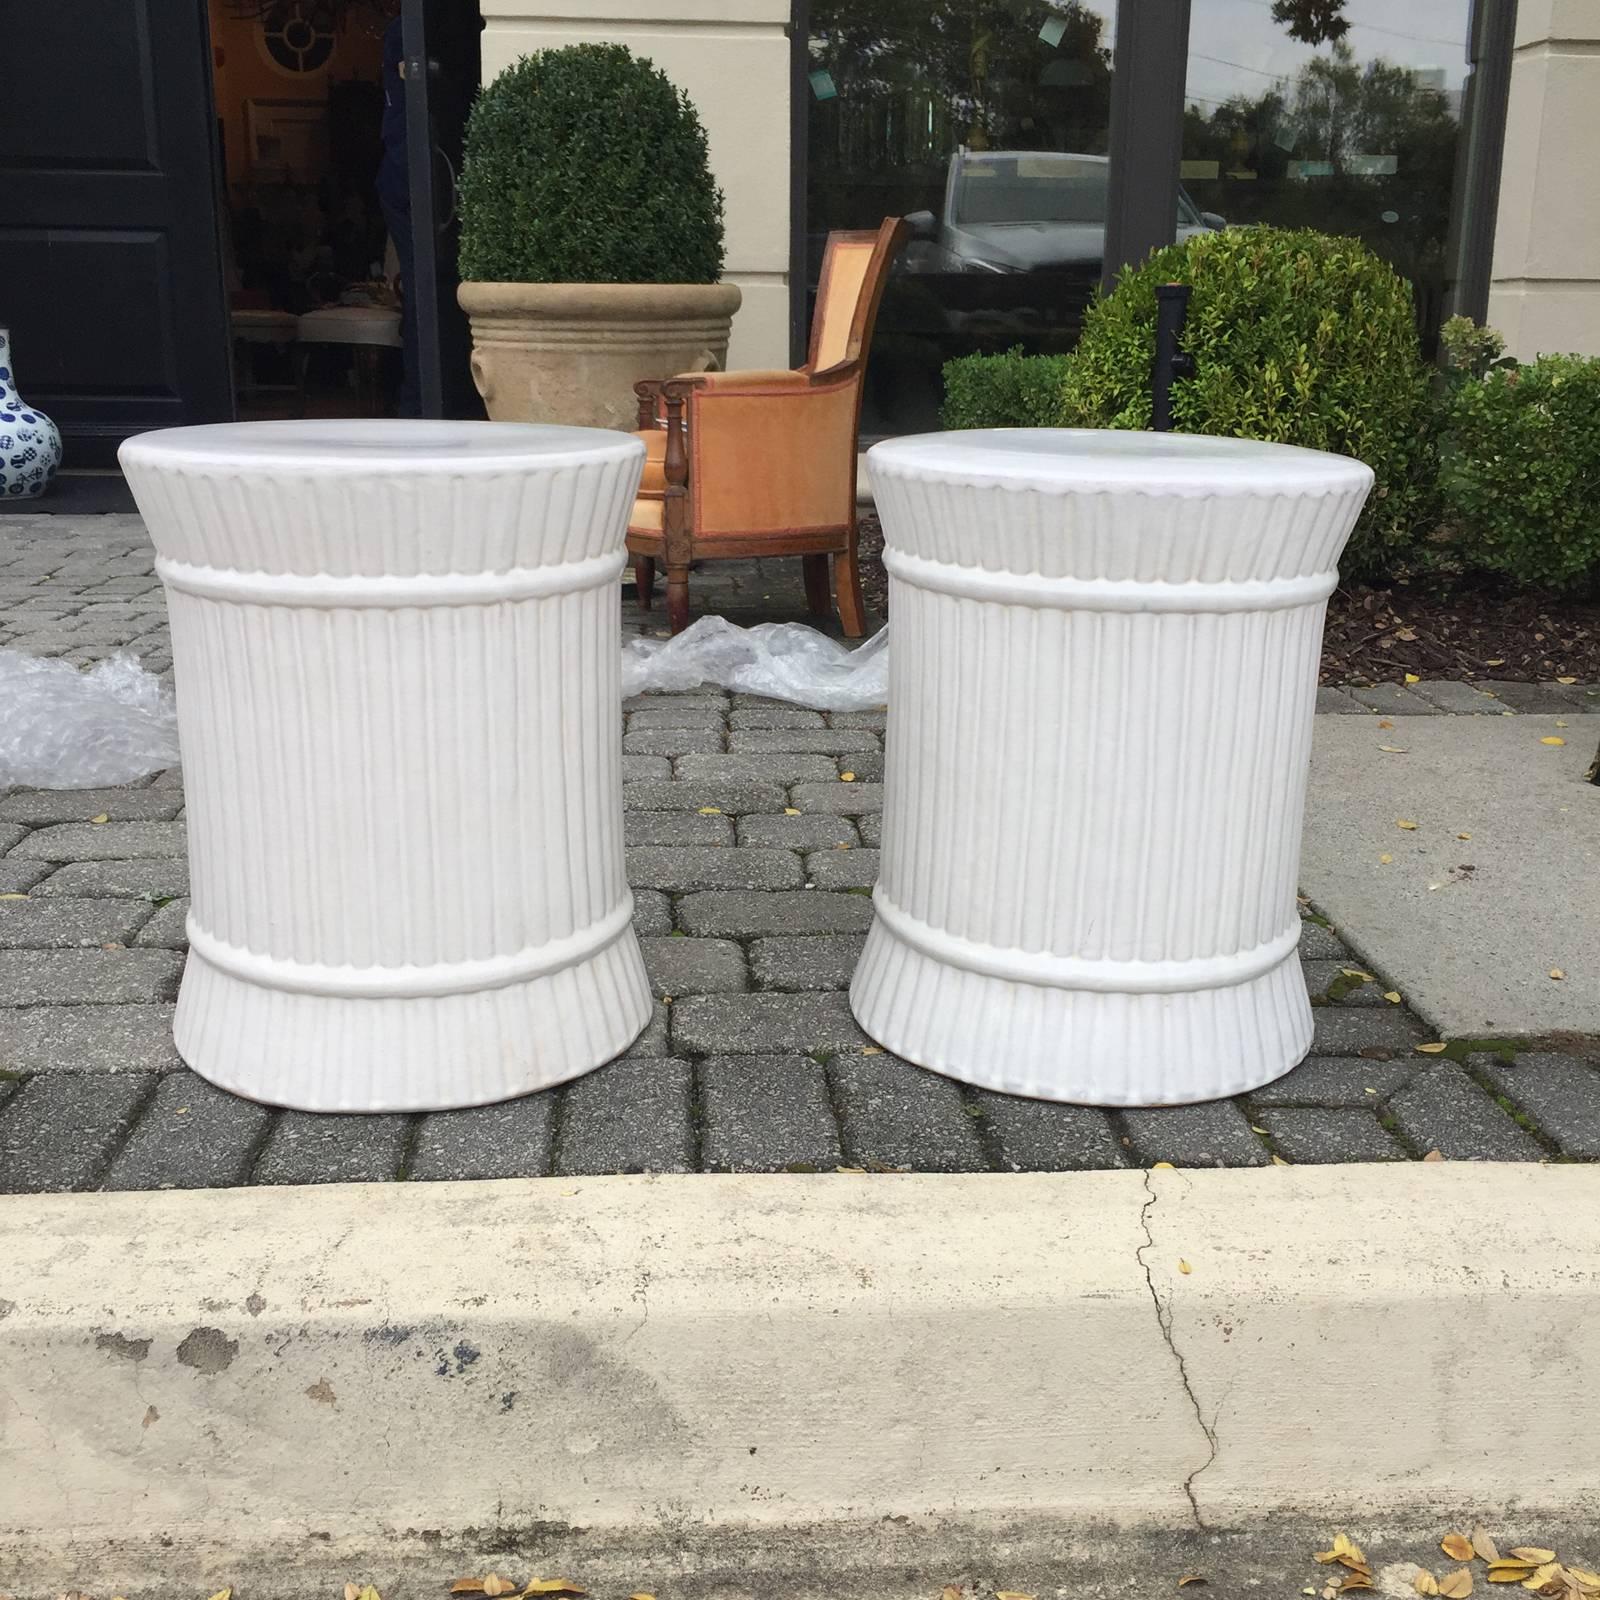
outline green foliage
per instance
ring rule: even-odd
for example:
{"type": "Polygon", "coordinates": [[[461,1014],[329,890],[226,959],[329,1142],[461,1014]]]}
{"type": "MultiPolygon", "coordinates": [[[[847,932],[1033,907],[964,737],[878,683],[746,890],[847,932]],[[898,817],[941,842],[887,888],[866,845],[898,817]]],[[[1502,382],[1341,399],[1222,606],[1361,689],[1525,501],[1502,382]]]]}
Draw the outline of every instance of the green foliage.
{"type": "Polygon", "coordinates": [[[1427,428],[1428,375],[1420,359],[1410,292],[1404,280],[1357,241],[1318,233],[1257,227],[1206,233],[1157,252],[1143,266],[1123,273],[1114,293],[1091,306],[1078,348],[1070,360],[1060,416],[1067,425],[1144,429],[1151,424],[1150,375],[1154,349],[1157,284],[1180,281],[1193,287],[1182,343],[1195,360],[1195,376],[1172,386],[1176,429],[1289,443],[1360,458],[1373,468],[1377,482],[1344,560],[1350,574],[1376,571],[1409,542],[1426,502],[1425,481],[1432,474],[1427,428]]]}
{"type": "Polygon", "coordinates": [[[1451,333],[1455,345],[1466,352],[1465,372],[1486,366],[1482,376],[1464,376],[1449,384],[1441,404],[1439,423],[1439,491],[1443,521],[1437,547],[1467,568],[1506,575],[1520,583],[1567,586],[1600,580],[1600,359],[1550,354],[1520,367],[1485,353],[1503,347],[1470,324],[1451,333]]]}
{"type": "Polygon", "coordinates": [[[954,429],[1061,425],[1064,387],[1069,357],[1058,355],[1024,355],[1020,345],[1000,355],[963,357],[947,363],[944,369],[945,397],[941,418],[945,427],[954,429]]]}
{"type": "Polygon", "coordinates": [[[1496,330],[1479,326],[1466,316],[1456,315],[1448,319],[1441,327],[1440,344],[1445,371],[1452,376],[1480,378],[1502,361],[1506,341],[1496,330]]]}
{"type": "Polygon", "coordinates": [[[525,56],[482,91],[469,117],[460,187],[460,272],[466,280],[543,283],[710,283],[719,280],[723,265],[723,198],[709,171],[705,133],[692,104],[653,64],[616,45],[581,44],[525,56]]]}

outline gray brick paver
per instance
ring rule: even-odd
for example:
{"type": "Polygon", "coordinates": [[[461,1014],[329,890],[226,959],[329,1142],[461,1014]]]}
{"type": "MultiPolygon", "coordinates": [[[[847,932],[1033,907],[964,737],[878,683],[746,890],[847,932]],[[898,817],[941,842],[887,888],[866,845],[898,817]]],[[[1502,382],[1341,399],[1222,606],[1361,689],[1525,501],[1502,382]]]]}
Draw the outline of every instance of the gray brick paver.
{"type": "Polygon", "coordinates": [[[862,730],[819,729],[803,729],[732,731],[729,736],[729,753],[815,753],[837,756],[850,756],[881,753],[876,735],[862,730]]]}
{"type": "Polygon", "coordinates": [[[0,902],[0,949],[70,949],[93,948],[110,943],[127,943],[150,915],[149,904],[125,899],[29,899],[0,902]]]}
{"type": "Polygon", "coordinates": [[[155,911],[154,915],[140,927],[132,942],[137,946],[182,950],[187,948],[186,920],[190,904],[188,897],[173,898],[155,911]]]}
{"type": "Polygon", "coordinates": [[[165,1001],[175,996],[183,961],[182,955],[171,951],[127,949],[86,951],[76,950],[0,950],[0,1006],[75,1005],[105,1005],[165,1001]]]}
{"type": "Polygon", "coordinates": [[[648,1171],[685,1172],[694,1170],[696,1150],[691,1107],[692,1069],[686,1061],[664,1056],[622,1059],[574,1081],[562,1094],[560,1131],[554,1166],[555,1173],[568,1176],[648,1171]]]}
{"type": "Polygon", "coordinates": [[[43,1074],[22,1085],[0,1108],[0,1193],[40,1193],[78,1191],[90,1188],[133,1123],[157,1080],[150,1074],[129,1073],[105,1078],[43,1074]]]}
{"type": "Polygon", "coordinates": [[[783,892],[711,891],[682,896],[675,909],[679,924],[688,934],[744,938],[770,936],[865,932],[872,919],[871,898],[858,893],[799,890],[783,892]]]}
{"type": "Polygon", "coordinates": [[[1256,1106],[1297,1105],[1332,1107],[1380,1106],[1421,1068],[1424,1057],[1406,1056],[1390,1061],[1369,1060],[1358,1057],[1312,1057],[1271,1083],[1251,1092],[1250,1099],[1256,1106]]]}
{"type": "Polygon", "coordinates": [[[850,1012],[844,994],[758,992],[754,993],[692,996],[673,1005],[671,1035],[674,1050],[691,1055],[753,1054],[798,1052],[808,1054],[858,1049],[870,1043],[850,1012]]]}
{"type": "Polygon", "coordinates": [[[38,828],[14,848],[15,855],[65,863],[113,860],[121,861],[148,858],[183,857],[186,847],[184,824],[178,821],[109,821],[105,824],[71,823],[38,828]]]}
{"type": "Polygon", "coordinates": [[[37,1005],[19,1009],[0,1009],[0,1070],[27,1073],[87,1073],[105,1075],[137,1070],[165,1070],[182,1065],[172,1035],[174,1008],[171,1003],[110,1005],[37,1005]]]}
{"type": "Polygon", "coordinates": [[[739,1055],[707,1058],[698,1069],[703,1114],[703,1165],[709,1171],[768,1172],[802,1169],[826,1171],[844,1163],[836,1116],[830,1103],[825,1071],[815,1060],[799,1055],[739,1055]]]}
{"type": "Polygon", "coordinates": [[[647,972],[656,998],[745,991],[747,984],[745,952],[736,942],[720,939],[670,936],[647,938],[641,942],[647,972]]]}
{"type": "Polygon", "coordinates": [[[1181,1106],[1124,1110],[1120,1117],[1138,1158],[1147,1164],[1166,1160],[1179,1167],[1262,1166],[1270,1164],[1270,1156],[1239,1107],[1228,1100],[1181,1106]]]}
{"type": "Polygon", "coordinates": [[[778,890],[799,888],[805,882],[800,858],[793,851],[755,848],[730,849],[717,847],[640,847],[627,849],[627,873],[630,884],[678,893],[720,889],[778,890]]]}
{"type": "Polygon", "coordinates": [[[1433,1063],[1416,1074],[1408,1085],[1393,1096],[1388,1105],[1401,1134],[1421,1153],[1437,1149],[1447,1159],[1518,1161],[1542,1160],[1546,1154],[1539,1143],[1453,1062],[1433,1063]]]}
{"type": "Polygon", "coordinates": [[[1531,1052],[1517,1056],[1509,1065],[1495,1056],[1479,1055],[1469,1059],[1469,1065],[1486,1077],[1497,1093],[1506,1097],[1568,1155],[1600,1160],[1600,1063],[1561,1054],[1531,1052]]]}
{"type": "Polygon", "coordinates": [[[863,848],[821,850],[812,852],[805,857],[806,880],[821,890],[870,888],[876,883],[879,873],[879,850],[863,848]]]}
{"type": "Polygon", "coordinates": [[[105,815],[112,821],[171,820],[183,804],[181,793],[149,788],[118,787],[86,790],[21,790],[0,801],[0,821],[24,823],[34,828],[57,824],[88,823],[94,816],[105,815]]]}
{"type": "Polygon", "coordinates": [[[801,850],[829,849],[838,844],[858,845],[861,841],[857,826],[844,816],[784,815],[753,815],[740,818],[737,824],[738,843],[743,846],[771,847],[801,850]]]}
{"type": "Polygon", "coordinates": [[[380,1182],[397,1180],[413,1120],[400,1114],[334,1114],[293,1111],[283,1113],[276,1121],[254,1166],[250,1181],[260,1185],[304,1185],[344,1182],[380,1182]]]}
{"type": "Polygon", "coordinates": [[[694,811],[632,811],[624,814],[624,840],[627,847],[703,847],[730,846],[735,843],[735,823],[726,815],[703,815],[694,811]]]}
{"type": "Polygon", "coordinates": [[[862,781],[850,783],[839,781],[828,783],[807,781],[795,784],[791,790],[791,801],[800,811],[856,817],[866,813],[881,812],[883,804],[883,787],[881,783],[862,781]]]}
{"type": "Polygon", "coordinates": [[[695,781],[665,780],[625,784],[622,790],[625,810],[651,811],[700,810],[708,807],[723,814],[768,813],[782,811],[787,803],[787,791],[778,782],[745,781],[700,779],[695,781]]]}
{"type": "Polygon", "coordinates": [[[981,1172],[989,1169],[978,1122],[956,1083],[886,1053],[870,1056],[845,1051],[828,1064],[847,1162],[851,1166],[901,1168],[931,1172],[981,1172]]]}
{"type": "Polygon", "coordinates": [[[1382,1127],[1376,1109],[1274,1108],[1259,1111],[1259,1120],[1284,1158],[1295,1164],[1313,1164],[1405,1160],[1409,1153],[1382,1127]]]}
{"type": "Polygon", "coordinates": [[[769,937],[753,940],[749,948],[750,973],[757,988],[786,991],[847,989],[859,960],[866,937],[862,934],[823,934],[819,935],[769,937]]]}
{"type": "Polygon", "coordinates": [[[230,1187],[244,1184],[274,1112],[267,1107],[231,1094],[187,1070],[166,1074],[99,1186],[107,1190],[189,1189],[230,1187]]]}
{"type": "Polygon", "coordinates": [[[1108,1170],[1131,1165],[1105,1111],[1092,1107],[1054,1103],[980,1090],[974,1096],[999,1147],[1001,1168],[1014,1171],[1108,1170]]]}
{"type": "Polygon", "coordinates": [[[470,1181],[507,1177],[539,1177],[550,1172],[556,1099],[556,1091],[546,1091],[499,1104],[427,1114],[420,1119],[408,1164],[408,1177],[414,1181],[470,1181]]]}
{"type": "Polygon", "coordinates": [[[757,754],[691,754],[675,758],[673,765],[676,778],[689,782],[712,782],[790,785],[810,781],[824,781],[837,776],[837,765],[831,757],[818,754],[784,754],[765,752],[757,754]]]}

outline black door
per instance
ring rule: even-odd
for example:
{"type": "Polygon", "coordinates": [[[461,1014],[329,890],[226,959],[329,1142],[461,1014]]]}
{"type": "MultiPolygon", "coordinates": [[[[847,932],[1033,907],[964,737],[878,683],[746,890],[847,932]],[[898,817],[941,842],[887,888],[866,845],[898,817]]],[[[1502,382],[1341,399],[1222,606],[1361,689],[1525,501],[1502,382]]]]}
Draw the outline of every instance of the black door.
{"type": "Polygon", "coordinates": [[[413,250],[412,279],[405,292],[415,294],[417,306],[417,355],[422,415],[438,417],[482,417],[483,409],[470,375],[470,336],[467,322],[458,305],[456,176],[460,171],[464,126],[479,84],[481,17],[477,0],[404,0],[402,19],[406,76],[407,150],[410,178],[413,250]]]}
{"type": "Polygon", "coordinates": [[[67,467],[109,464],[121,439],[144,429],[229,418],[232,411],[228,321],[217,225],[218,195],[209,34],[203,0],[0,0],[0,105],[6,109],[0,153],[0,322],[9,322],[23,391],[57,420],[65,438],[67,467]]]}

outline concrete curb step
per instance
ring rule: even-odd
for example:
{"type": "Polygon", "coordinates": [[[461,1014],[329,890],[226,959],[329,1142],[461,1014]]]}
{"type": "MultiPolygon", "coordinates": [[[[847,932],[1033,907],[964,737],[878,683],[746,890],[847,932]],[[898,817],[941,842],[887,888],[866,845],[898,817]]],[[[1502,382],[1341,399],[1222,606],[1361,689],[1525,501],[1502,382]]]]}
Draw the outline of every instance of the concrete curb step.
{"type": "Polygon", "coordinates": [[[731,1571],[772,1574],[765,1592],[803,1594],[822,1563],[880,1572],[885,1596],[912,1571],[902,1528],[931,1556],[1039,1565],[1102,1538],[1106,1573],[1157,1529],[1198,1536],[1287,1517],[1448,1527],[1463,1515],[1512,1506],[1530,1538],[1600,1517],[1591,1448],[1600,1409],[1600,1169],[1419,1163],[1414,1166],[1009,1176],[693,1176],[9,1198],[0,1210],[0,1591],[173,1594],[178,1572],[258,1575],[244,1600],[306,1592],[317,1561],[349,1576],[496,1548],[587,1562],[636,1588],[733,1595],[731,1571]]]}

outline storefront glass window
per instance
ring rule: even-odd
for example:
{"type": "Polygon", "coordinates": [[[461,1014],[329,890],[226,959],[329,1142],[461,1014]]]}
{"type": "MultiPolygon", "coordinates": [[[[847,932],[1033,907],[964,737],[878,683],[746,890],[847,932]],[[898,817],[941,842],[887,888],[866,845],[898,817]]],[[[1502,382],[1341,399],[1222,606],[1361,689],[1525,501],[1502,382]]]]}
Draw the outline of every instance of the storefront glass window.
{"type": "MultiPolygon", "coordinates": [[[[1005,0],[814,0],[810,13],[810,104],[807,177],[808,289],[814,293],[826,235],[833,229],[875,227],[886,214],[908,215],[915,230],[885,293],[870,361],[861,428],[867,437],[937,427],[943,362],[957,355],[1022,347],[1031,352],[1069,349],[1076,339],[1082,309],[1099,278],[1105,228],[1113,5],[1005,0]]],[[[1185,202],[1179,225],[1199,226],[1198,214],[1185,202]]]]}
{"type": "Polygon", "coordinates": [[[1423,344],[1431,354],[1446,305],[1452,200],[1466,74],[1470,0],[1201,0],[1192,1],[1181,180],[1196,204],[1234,224],[1261,222],[1352,235],[1362,239],[1414,285],[1423,344]]]}

